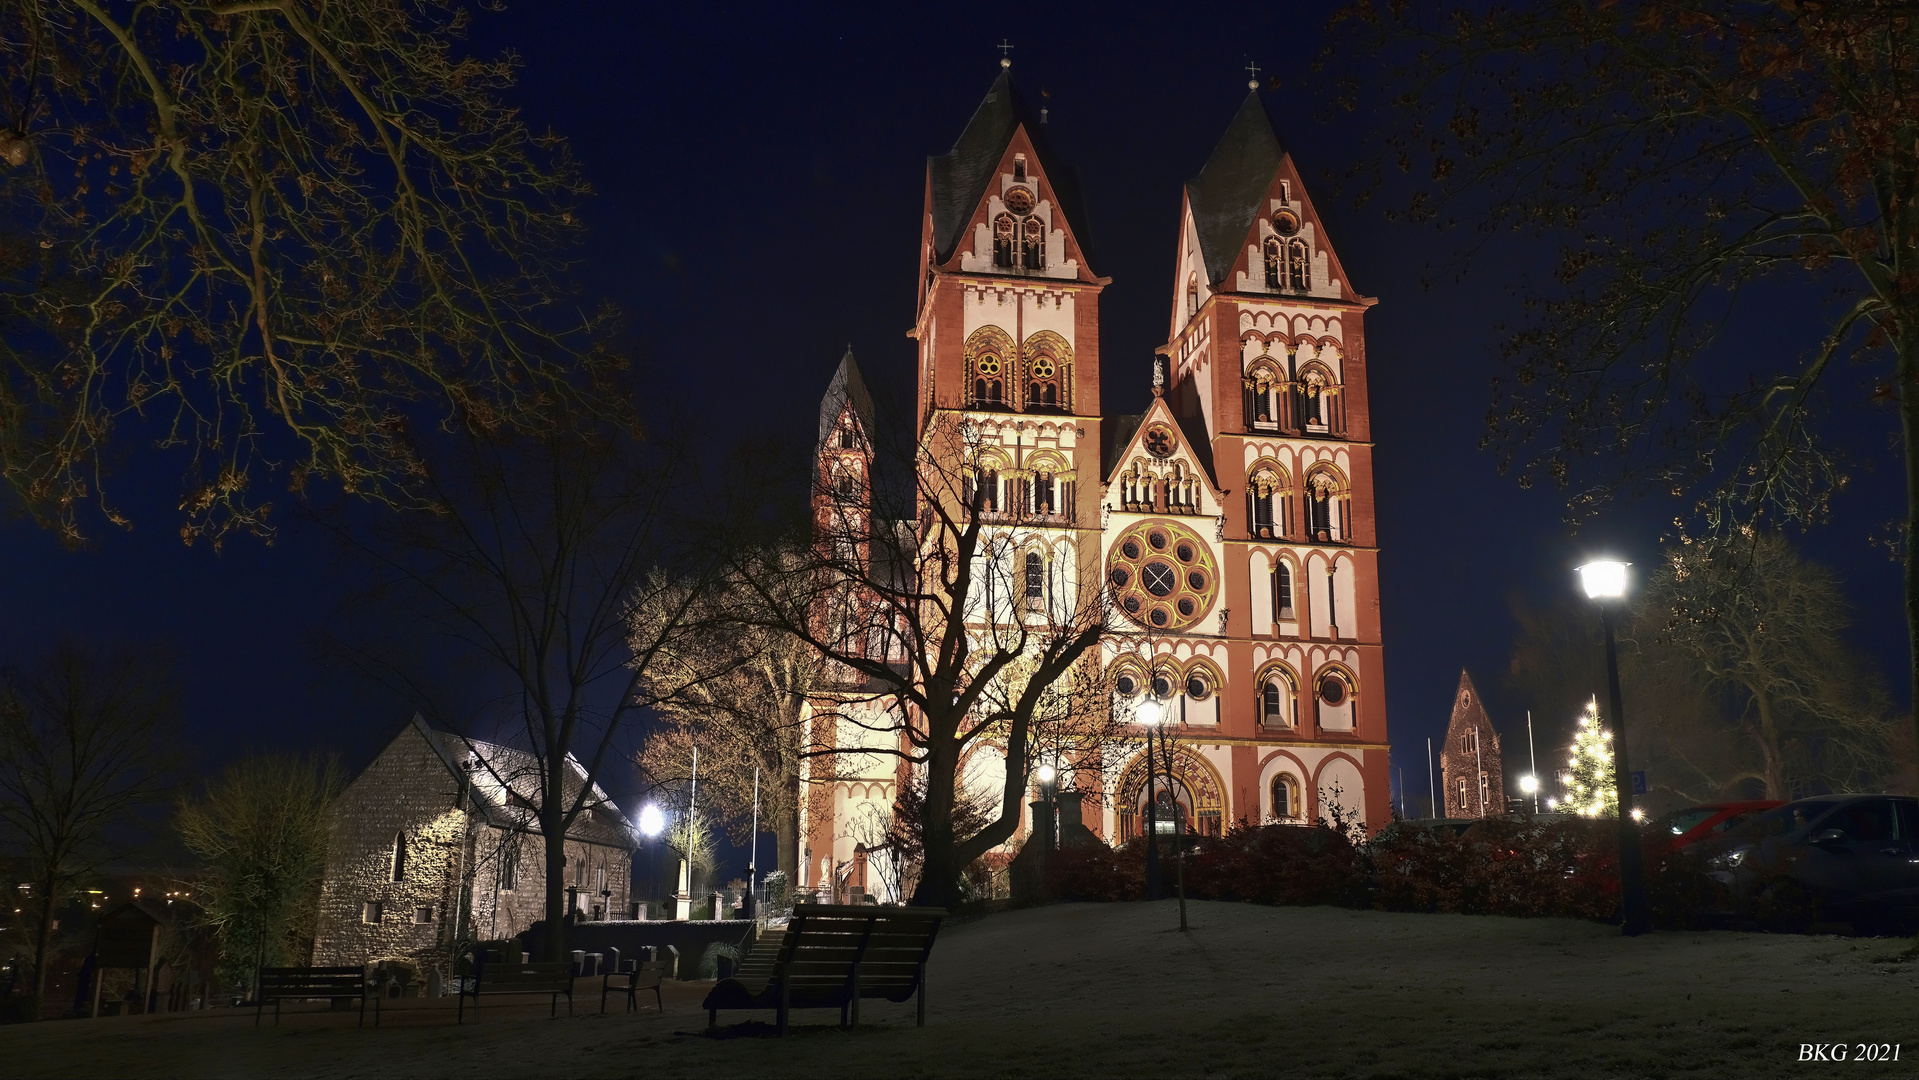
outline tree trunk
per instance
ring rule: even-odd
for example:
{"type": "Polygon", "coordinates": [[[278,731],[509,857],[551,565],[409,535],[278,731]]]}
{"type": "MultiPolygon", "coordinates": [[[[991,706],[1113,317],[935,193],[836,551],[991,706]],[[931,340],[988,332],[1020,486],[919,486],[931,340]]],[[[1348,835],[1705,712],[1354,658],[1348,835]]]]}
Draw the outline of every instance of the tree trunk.
{"type": "Polygon", "coordinates": [[[1788,799],[1782,752],[1769,700],[1763,692],[1754,692],[1755,706],[1759,714],[1759,729],[1757,737],[1763,757],[1767,799],[1781,801],[1788,799]]]}
{"type": "Polygon", "coordinates": [[[545,857],[546,955],[543,959],[547,962],[563,962],[568,959],[567,942],[567,911],[565,901],[566,871],[565,828],[559,814],[543,814],[541,815],[545,857]]]}
{"type": "MultiPolygon", "coordinates": [[[[47,980],[47,964],[53,930],[53,918],[56,908],[55,879],[49,874],[42,882],[42,899],[34,962],[36,1007],[43,1006],[47,980]]],[[[37,1013],[32,1019],[39,1019],[37,1013]]]]}
{"type": "Polygon", "coordinates": [[[956,840],[953,829],[953,815],[958,777],[958,741],[949,736],[933,739],[928,754],[927,791],[922,813],[923,843],[922,870],[912,901],[914,905],[953,909],[959,901],[958,879],[961,868],[956,862],[956,840]]]}

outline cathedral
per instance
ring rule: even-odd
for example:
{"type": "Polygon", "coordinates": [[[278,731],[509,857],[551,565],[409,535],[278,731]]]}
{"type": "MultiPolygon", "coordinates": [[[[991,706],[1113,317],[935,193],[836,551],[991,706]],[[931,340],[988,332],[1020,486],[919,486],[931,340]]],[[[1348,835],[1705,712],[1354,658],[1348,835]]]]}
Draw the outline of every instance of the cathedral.
{"type": "MultiPolygon", "coordinates": [[[[916,323],[918,436],[927,448],[942,423],[965,431],[966,502],[1022,531],[1009,553],[1014,594],[1036,610],[1058,592],[1096,591],[1112,617],[1097,658],[1101,702],[1122,729],[1090,778],[1080,778],[1087,827],[1112,844],[1139,835],[1145,821],[1146,727],[1124,723],[1153,700],[1169,750],[1153,766],[1193,831],[1216,835],[1236,824],[1336,822],[1375,829],[1389,820],[1390,799],[1364,315],[1376,301],[1354,289],[1254,84],[1203,166],[1183,188],[1165,342],[1153,358],[1127,357],[1126,372],[1152,378],[1152,403],[1138,416],[1102,411],[1100,302],[1107,283],[1079,241],[1086,224],[1076,186],[1048,144],[1045,113],[1031,111],[1005,66],[950,152],[927,161],[916,323]]],[[[867,754],[869,765],[839,772],[802,815],[802,888],[825,889],[866,877],[867,847],[856,824],[890,808],[901,780],[895,761],[867,754]]],[[[872,402],[850,352],[830,385],[820,413],[820,471],[844,487],[872,465],[857,433],[872,424],[872,402]]],[[[972,748],[963,765],[964,783],[990,792],[1005,782],[1006,755],[990,743],[972,748]]]]}

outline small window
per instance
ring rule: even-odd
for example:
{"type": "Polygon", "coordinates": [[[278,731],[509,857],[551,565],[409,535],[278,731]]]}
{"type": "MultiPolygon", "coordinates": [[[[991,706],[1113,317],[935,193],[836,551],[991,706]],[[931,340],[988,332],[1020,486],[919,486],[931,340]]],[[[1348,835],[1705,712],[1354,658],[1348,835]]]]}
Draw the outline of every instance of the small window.
{"type": "Polygon", "coordinates": [[[836,489],[838,498],[849,499],[855,495],[855,480],[850,474],[842,472],[836,479],[836,489]]]}
{"type": "Polygon", "coordinates": [[[1013,179],[1017,182],[1024,182],[1027,178],[1027,163],[1024,154],[1015,154],[1013,162],[1013,179]]]}
{"type": "Polygon", "coordinates": [[[1301,815],[1298,796],[1300,788],[1297,779],[1290,775],[1282,773],[1273,780],[1271,788],[1273,815],[1280,820],[1297,820],[1301,815]]]}
{"type": "Polygon", "coordinates": [[[1044,599],[1044,565],[1041,555],[1037,552],[1028,552],[1025,561],[1025,596],[1030,600],[1044,599]]]}
{"type": "Polygon", "coordinates": [[[1199,294],[1196,273],[1189,276],[1187,292],[1187,315],[1189,319],[1196,315],[1199,305],[1199,294]]]}
{"type": "Polygon", "coordinates": [[[1288,246],[1287,270],[1291,288],[1298,290],[1307,289],[1306,247],[1304,241],[1295,239],[1288,246]]]}
{"type": "Polygon", "coordinates": [[[1276,290],[1283,288],[1283,246],[1277,238],[1269,238],[1264,245],[1264,264],[1266,288],[1276,290]]]}
{"type": "Polygon", "coordinates": [[[1336,675],[1328,675],[1320,682],[1320,697],[1328,706],[1337,707],[1346,700],[1348,689],[1343,679],[1336,675]]]}
{"type": "Polygon", "coordinates": [[[1286,688],[1278,678],[1269,678],[1262,691],[1262,722],[1269,726],[1288,726],[1290,722],[1287,709],[1288,699],[1286,688]]]}
{"type": "Polygon", "coordinates": [[[1163,700],[1172,696],[1173,682],[1164,674],[1154,675],[1151,683],[1152,691],[1155,697],[1163,700]]]}
{"type": "Polygon", "coordinates": [[[1203,701],[1210,697],[1213,691],[1210,679],[1203,674],[1196,673],[1187,679],[1186,688],[1186,693],[1189,698],[1197,702],[1203,701]]]}
{"type": "Polygon", "coordinates": [[[1466,778],[1462,776],[1457,779],[1457,795],[1456,810],[1463,815],[1468,805],[1468,791],[1466,778]]]}
{"type": "Polygon", "coordinates": [[[363,908],[363,923],[370,925],[378,924],[382,921],[383,913],[383,903],[379,901],[366,901],[363,908]]]}
{"type": "Polygon", "coordinates": [[[1293,602],[1293,592],[1290,569],[1287,563],[1280,561],[1275,565],[1274,576],[1275,609],[1278,619],[1291,619],[1295,617],[1293,602]]]}
{"type": "Polygon", "coordinates": [[[394,882],[404,881],[407,867],[407,839],[403,831],[395,835],[390,860],[390,880],[394,882]]]}
{"type": "Polygon", "coordinates": [[[1115,690],[1120,696],[1130,697],[1138,692],[1138,683],[1132,674],[1120,674],[1115,681],[1115,690]]]}
{"type": "Polygon", "coordinates": [[[1477,729],[1469,729],[1465,734],[1463,746],[1466,753],[1476,753],[1478,749],[1477,729]]]}
{"type": "Polygon", "coordinates": [[[995,219],[994,230],[994,263],[996,267],[1009,268],[1014,265],[1017,227],[1015,220],[1010,214],[1001,214],[995,219]]]}
{"type": "Polygon", "coordinates": [[[434,910],[432,906],[419,906],[415,908],[414,921],[416,925],[431,924],[434,920],[434,910]]]}
{"type": "Polygon", "coordinates": [[[606,893],[607,869],[603,866],[595,870],[595,880],[594,893],[606,893]]]}
{"type": "Polygon", "coordinates": [[[585,885],[585,877],[586,863],[584,857],[576,857],[574,860],[574,867],[573,884],[577,887],[585,885]]]}
{"type": "Polygon", "coordinates": [[[501,850],[499,866],[499,888],[503,891],[512,891],[516,888],[519,865],[519,852],[516,846],[507,846],[501,850]]]}
{"type": "Polygon", "coordinates": [[[841,449],[857,449],[857,438],[852,426],[841,427],[839,438],[839,445],[841,449]]]}

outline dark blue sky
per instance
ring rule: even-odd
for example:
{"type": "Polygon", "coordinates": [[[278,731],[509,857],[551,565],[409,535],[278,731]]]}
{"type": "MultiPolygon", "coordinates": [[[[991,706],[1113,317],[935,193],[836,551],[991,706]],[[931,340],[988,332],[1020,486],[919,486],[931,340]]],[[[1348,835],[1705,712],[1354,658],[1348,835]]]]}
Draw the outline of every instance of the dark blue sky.
{"type": "MultiPolygon", "coordinates": [[[[1522,738],[1526,704],[1501,689],[1513,627],[1508,599],[1573,589],[1571,566],[1602,546],[1647,565],[1672,507],[1636,502],[1571,537],[1554,492],[1522,492],[1478,449],[1500,324],[1515,320],[1521,272],[1544,263],[1547,249],[1519,238],[1495,244],[1463,277],[1443,272],[1460,241],[1426,228],[1390,224],[1328,178],[1379,152],[1381,133],[1364,121],[1328,119],[1312,68],[1324,15],[1320,6],[880,8],[837,12],[685,5],[524,4],[476,19],[476,46],[516,48],[526,60],[520,97],[533,124],[567,134],[595,186],[585,270],[590,285],[622,304],[651,369],[656,407],[712,423],[717,440],[756,431],[804,435],[831,370],[850,341],[874,382],[910,380],[916,250],[925,156],[948,149],[995,75],[1001,37],[1013,41],[1014,73],[1031,96],[1047,90],[1053,139],[1082,174],[1097,272],[1114,278],[1102,299],[1103,388],[1107,412],[1139,411],[1148,396],[1149,356],[1165,340],[1180,187],[1198,169],[1244,95],[1248,60],[1282,80],[1268,98],[1356,288],[1381,299],[1368,317],[1390,731],[1410,788],[1423,792],[1424,738],[1442,732],[1460,667],[1471,668],[1501,728],[1522,738]]],[[[361,764],[406,720],[403,703],[317,655],[314,632],[361,633],[336,606],[353,581],[310,527],[289,520],[272,549],[238,537],[220,554],[181,547],[170,514],[179,468],[143,469],[140,527],[73,554],[17,518],[0,523],[0,652],[17,657],[59,631],[166,641],[179,657],[192,729],[207,768],[251,749],[329,749],[361,764]]],[[[1865,543],[1866,534],[1900,509],[1892,414],[1860,410],[1851,422],[1862,456],[1886,467],[1859,475],[1810,550],[1840,568],[1859,607],[1858,643],[1896,674],[1905,650],[1897,566],[1865,543]]],[[[1738,347],[1776,349],[1817,334],[1809,308],[1737,313],[1738,347]]],[[[1540,717],[1540,746],[1552,745],[1571,718],[1540,717]]],[[[1372,59],[1340,55],[1337,65],[1366,79],[1372,59]]]]}

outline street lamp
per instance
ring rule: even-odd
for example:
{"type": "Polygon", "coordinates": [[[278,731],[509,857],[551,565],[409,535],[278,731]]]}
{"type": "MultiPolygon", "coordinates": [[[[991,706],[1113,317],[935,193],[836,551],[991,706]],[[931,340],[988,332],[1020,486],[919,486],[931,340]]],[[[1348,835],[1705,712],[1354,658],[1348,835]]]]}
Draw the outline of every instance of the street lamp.
{"type": "Polygon", "coordinates": [[[1649,932],[1652,928],[1634,807],[1613,620],[1613,609],[1625,598],[1629,564],[1613,560],[1595,560],[1577,568],[1586,594],[1599,606],[1604,632],[1609,698],[1613,719],[1615,742],[1614,767],[1618,806],[1618,837],[1622,908],[1622,932],[1630,937],[1649,932]]]}
{"type": "Polygon", "coordinates": [[[1160,871],[1159,866],[1152,730],[1160,721],[1163,709],[1155,697],[1149,696],[1138,705],[1135,714],[1136,721],[1147,728],[1147,772],[1146,779],[1147,811],[1146,831],[1147,837],[1146,873],[1146,892],[1148,901],[1160,899],[1160,871]]]}
{"type": "Polygon", "coordinates": [[[642,834],[650,839],[659,837],[664,828],[664,820],[662,812],[656,805],[648,804],[641,809],[639,821],[639,828],[642,834]]]}
{"type": "Polygon", "coordinates": [[[1054,784],[1056,777],[1056,770],[1050,765],[1043,764],[1036,770],[1036,777],[1042,788],[1049,788],[1054,784]]]}

